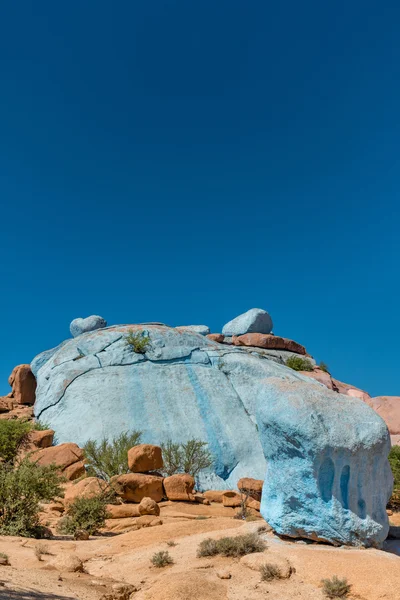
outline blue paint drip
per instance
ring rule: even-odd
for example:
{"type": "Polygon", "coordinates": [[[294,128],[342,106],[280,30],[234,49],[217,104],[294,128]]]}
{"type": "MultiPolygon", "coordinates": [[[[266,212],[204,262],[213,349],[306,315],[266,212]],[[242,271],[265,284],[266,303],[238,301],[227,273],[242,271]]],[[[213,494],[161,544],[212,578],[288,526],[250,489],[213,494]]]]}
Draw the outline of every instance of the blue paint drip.
{"type": "Polygon", "coordinates": [[[350,469],[350,465],[345,465],[342,470],[340,480],[341,499],[343,508],[348,510],[349,506],[349,491],[350,469]]]}
{"type": "Polygon", "coordinates": [[[320,467],[318,475],[318,484],[321,495],[324,502],[328,502],[332,499],[333,481],[334,483],[335,469],[334,464],[331,457],[325,458],[320,467]]]}

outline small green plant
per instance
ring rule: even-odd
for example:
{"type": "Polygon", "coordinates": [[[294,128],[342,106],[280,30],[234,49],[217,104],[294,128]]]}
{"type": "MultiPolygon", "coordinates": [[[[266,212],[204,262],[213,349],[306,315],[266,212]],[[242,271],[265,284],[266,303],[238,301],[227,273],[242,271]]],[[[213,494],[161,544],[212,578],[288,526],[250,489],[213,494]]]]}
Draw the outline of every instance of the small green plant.
{"type": "Polygon", "coordinates": [[[352,586],[348,583],[346,578],[340,579],[335,575],[330,579],[323,579],[322,581],[324,594],[330,599],[341,598],[346,598],[350,592],[352,586]]]}
{"type": "Polygon", "coordinates": [[[276,565],[272,563],[266,563],[260,567],[260,572],[262,581],[271,581],[275,579],[280,579],[282,576],[281,572],[277,565],[276,565]]]}
{"type": "Polygon", "coordinates": [[[43,431],[50,430],[51,428],[51,427],[48,423],[38,420],[34,422],[33,426],[33,430],[38,431],[43,431]]]}
{"type": "Polygon", "coordinates": [[[58,531],[63,534],[75,535],[79,531],[86,531],[89,535],[93,535],[104,526],[108,515],[106,505],[108,500],[106,495],[101,494],[91,497],[77,497],[71,505],[69,506],[65,517],[60,520],[58,526],[58,531]]]}
{"type": "Polygon", "coordinates": [[[50,555],[51,553],[49,550],[47,545],[43,543],[40,543],[36,544],[34,549],[35,555],[38,560],[38,561],[42,561],[42,556],[45,555],[50,555]]]}
{"type": "Polygon", "coordinates": [[[127,473],[129,472],[128,461],[128,450],[134,446],[140,443],[142,432],[138,431],[124,432],[117,437],[110,441],[105,438],[99,442],[90,439],[84,446],[84,450],[86,459],[86,467],[89,476],[95,476],[108,481],[114,476],[127,473]]]}
{"type": "Polygon", "coordinates": [[[11,535],[31,537],[42,537],[45,532],[39,521],[40,502],[49,502],[63,495],[61,484],[65,481],[59,474],[55,465],[47,466],[39,466],[26,459],[14,467],[11,463],[4,463],[0,468],[0,535],[11,535]]]}
{"type": "Polygon", "coordinates": [[[393,446],[390,451],[388,458],[392,471],[394,479],[394,483],[392,496],[389,502],[389,506],[395,509],[400,508],[400,446],[393,446]]]}
{"type": "Polygon", "coordinates": [[[209,451],[207,442],[196,439],[189,439],[186,443],[180,444],[173,443],[171,439],[161,445],[164,464],[163,473],[168,476],[181,472],[190,474],[195,478],[200,471],[205,469],[212,465],[213,459],[211,452],[209,451]]]}
{"type": "Polygon", "coordinates": [[[285,365],[296,371],[313,371],[313,366],[310,360],[307,359],[300,356],[292,356],[288,358],[285,365]]]}
{"type": "Polygon", "coordinates": [[[265,542],[259,538],[257,534],[253,533],[241,535],[234,537],[225,537],[218,540],[214,540],[210,538],[203,540],[198,547],[197,556],[199,557],[220,555],[228,557],[238,557],[257,552],[263,552],[267,546],[265,542]]]}
{"type": "Polygon", "coordinates": [[[151,561],[154,566],[158,568],[162,568],[167,566],[173,564],[174,562],[168,551],[159,551],[152,556],[151,561]]]}
{"type": "Polygon", "coordinates": [[[21,419],[16,419],[12,420],[0,420],[0,459],[7,463],[14,461],[20,448],[29,432],[32,430],[32,424],[21,419]]]}
{"type": "Polygon", "coordinates": [[[319,365],[319,368],[323,371],[327,373],[329,373],[329,368],[327,364],[325,362],[321,361],[319,365]]]}
{"type": "Polygon", "coordinates": [[[131,329],[128,334],[125,338],[126,342],[132,349],[135,353],[144,354],[151,348],[150,337],[146,335],[143,331],[139,331],[135,332],[131,329]]]}

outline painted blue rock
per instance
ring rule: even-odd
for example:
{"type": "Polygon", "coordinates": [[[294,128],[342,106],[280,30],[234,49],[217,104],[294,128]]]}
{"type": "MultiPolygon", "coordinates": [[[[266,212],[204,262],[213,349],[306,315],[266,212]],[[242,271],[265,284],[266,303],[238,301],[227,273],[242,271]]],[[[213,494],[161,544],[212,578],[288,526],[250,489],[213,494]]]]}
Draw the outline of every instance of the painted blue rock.
{"type": "Polygon", "coordinates": [[[82,334],[99,329],[107,327],[107,321],[100,316],[96,315],[92,315],[86,318],[77,318],[73,320],[70,324],[70,331],[72,336],[76,337],[82,334]]]}
{"type": "Polygon", "coordinates": [[[194,332],[204,336],[209,334],[210,333],[210,329],[208,326],[204,325],[188,325],[186,326],[181,326],[177,327],[177,329],[182,330],[186,330],[194,332]]]}
{"type": "Polygon", "coordinates": [[[388,530],[387,503],[392,491],[393,479],[387,458],[390,447],[389,433],[383,420],[363,402],[319,387],[310,387],[302,381],[292,381],[270,378],[257,408],[258,429],[267,464],[262,497],[261,514],[277,533],[292,537],[301,537],[341,544],[380,546],[387,536],[388,530]]]}
{"type": "Polygon", "coordinates": [[[253,308],[235,318],[224,325],[222,332],[225,336],[236,336],[243,335],[247,333],[257,333],[270,334],[273,328],[273,323],[269,313],[262,309],[253,308]]]}

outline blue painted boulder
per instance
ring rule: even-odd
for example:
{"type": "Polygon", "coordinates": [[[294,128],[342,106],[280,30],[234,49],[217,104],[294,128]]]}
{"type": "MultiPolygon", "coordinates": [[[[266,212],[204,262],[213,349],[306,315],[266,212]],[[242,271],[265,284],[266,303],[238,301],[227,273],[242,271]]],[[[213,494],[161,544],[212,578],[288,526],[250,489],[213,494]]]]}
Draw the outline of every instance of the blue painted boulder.
{"type": "Polygon", "coordinates": [[[391,446],[387,428],[382,419],[361,400],[347,397],[319,387],[309,387],[302,381],[270,378],[257,408],[257,418],[259,433],[267,464],[262,496],[261,513],[277,533],[292,537],[302,537],[339,544],[380,546],[387,536],[389,527],[386,506],[392,490],[393,478],[387,458],[391,446]]]}
{"type": "Polygon", "coordinates": [[[223,335],[228,336],[239,336],[248,333],[260,333],[267,334],[271,333],[273,326],[272,318],[270,317],[269,313],[262,309],[254,308],[242,314],[225,324],[222,330],[223,335]]]}
{"type": "Polygon", "coordinates": [[[100,316],[96,315],[92,315],[86,318],[77,318],[72,321],[70,325],[70,331],[72,336],[76,337],[82,334],[102,328],[106,327],[108,322],[100,316]]]}
{"type": "MultiPolygon", "coordinates": [[[[207,442],[214,458],[213,467],[201,474],[198,484],[203,489],[233,489],[241,477],[265,478],[262,513],[278,532],[352,543],[381,538],[387,526],[385,506],[390,484],[387,459],[388,435],[383,420],[359,400],[331,392],[319,383],[269,359],[235,346],[219,344],[189,329],[171,328],[157,323],[108,327],[85,333],[34,359],[37,382],[35,416],[48,423],[55,430],[59,442],[75,442],[81,446],[89,439],[112,438],[127,430],[141,430],[143,442],[158,445],[170,439],[179,443],[195,437],[207,442]],[[348,480],[348,509],[329,500],[331,474],[328,458],[337,466],[339,458],[350,469],[348,480]],[[140,353],[126,340],[130,331],[147,340],[140,353]],[[325,513],[337,511],[347,518],[327,521],[319,514],[325,506],[325,513]],[[377,484],[373,490],[368,478],[375,476],[377,484]],[[328,460],[318,476],[319,462],[328,460]],[[357,500],[366,502],[360,514],[357,500]],[[353,500],[359,486],[361,495],[353,500]],[[310,420],[314,430],[305,427],[310,420]]],[[[341,487],[346,487],[346,468],[343,472],[341,487]]],[[[332,494],[337,491],[336,466],[332,494]]]]}

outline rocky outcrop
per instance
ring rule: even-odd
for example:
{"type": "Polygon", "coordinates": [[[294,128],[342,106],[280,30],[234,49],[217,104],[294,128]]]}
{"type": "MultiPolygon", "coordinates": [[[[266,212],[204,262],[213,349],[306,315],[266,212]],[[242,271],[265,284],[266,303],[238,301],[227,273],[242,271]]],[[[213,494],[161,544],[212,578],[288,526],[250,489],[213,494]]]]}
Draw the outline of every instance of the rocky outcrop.
{"type": "Polygon", "coordinates": [[[82,334],[99,329],[103,328],[107,326],[107,322],[101,317],[97,315],[92,315],[86,318],[77,318],[72,321],[70,325],[70,332],[73,337],[77,337],[82,334]]]}
{"type": "Polygon", "coordinates": [[[167,499],[174,501],[194,501],[195,499],[193,493],[195,482],[194,478],[188,474],[175,474],[164,479],[164,488],[167,499]]]}
{"type": "Polygon", "coordinates": [[[59,445],[46,448],[37,451],[30,455],[30,460],[42,466],[48,466],[52,464],[56,465],[59,469],[61,473],[66,479],[71,481],[80,477],[86,473],[83,460],[84,460],[84,454],[82,449],[74,443],[64,443],[59,445]]]}
{"type": "Polygon", "coordinates": [[[219,343],[223,343],[225,338],[225,337],[223,334],[215,333],[212,334],[208,334],[207,337],[209,339],[212,341],[219,343]]]}
{"type": "Polygon", "coordinates": [[[135,446],[128,451],[128,465],[131,472],[138,473],[145,473],[151,471],[156,471],[163,468],[163,461],[161,447],[149,444],[141,444],[135,446]]]}
{"type": "Polygon", "coordinates": [[[225,324],[222,330],[222,334],[225,336],[238,336],[249,333],[258,333],[267,334],[271,333],[273,326],[272,320],[269,314],[263,309],[253,308],[242,314],[225,324]]]}
{"type": "Polygon", "coordinates": [[[387,425],[392,439],[392,444],[399,444],[400,428],[400,397],[394,396],[378,396],[380,397],[369,398],[364,401],[372,408],[383,418],[387,425]]]}
{"type": "Polygon", "coordinates": [[[15,367],[14,368],[8,380],[9,383],[12,388],[12,392],[5,398],[7,398],[20,405],[33,405],[35,401],[36,381],[29,364],[22,364],[15,367]]]}
{"type": "Polygon", "coordinates": [[[146,515],[152,515],[159,516],[160,514],[160,509],[158,504],[153,499],[148,497],[144,497],[141,501],[138,507],[138,511],[141,516],[146,515]]]}
{"type": "Polygon", "coordinates": [[[232,341],[234,345],[241,346],[250,346],[259,348],[279,350],[284,350],[298,354],[305,355],[307,354],[306,349],[301,344],[289,339],[269,334],[251,333],[239,336],[233,336],[232,341]]]}
{"type": "Polygon", "coordinates": [[[140,503],[144,497],[152,498],[155,502],[160,502],[162,499],[164,494],[163,487],[163,478],[159,476],[146,474],[132,473],[114,476],[111,480],[111,484],[118,496],[123,500],[127,502],[131,502],[140,503]]]}
{"type": "Polygon", "coordinates": [[[340,544],[361,544],[380,546],[389,531],[386,505],[391,493],[393,480],[387,458],[390,447],[390,441],[385,423],[357,398],[350,399],[319,386],[311,388],[302,381],[291,381],[275,378],[270,380],[257,411],[257,421],[267,463],[267,469],[262,493],[261,514],[278,534],[294,537],[304,537],[340,544]]]}
{"type": "Polygon", "coordinates": [[[262,500],[261,499],[262,490],[264,481],[262,480],[258,480],[251,478],[241,478],[238,483],[238,488],[241,492],[246,494],[258,501],[262,500]]]}

